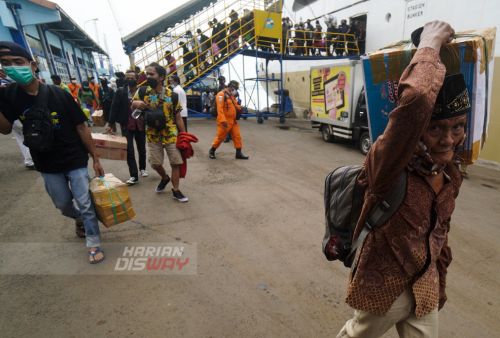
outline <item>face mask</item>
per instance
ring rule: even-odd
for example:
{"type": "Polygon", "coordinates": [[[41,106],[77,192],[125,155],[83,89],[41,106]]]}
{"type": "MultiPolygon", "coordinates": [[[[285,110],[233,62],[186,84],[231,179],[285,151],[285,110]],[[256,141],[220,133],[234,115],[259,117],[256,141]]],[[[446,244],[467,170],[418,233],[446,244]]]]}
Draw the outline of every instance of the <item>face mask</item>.
{"type": "Polygon", "coordinates": [[[149,86],[154,89],[157,87],[158,83],[158,81],[156,79],[152,78],[147,78],[147,82],[148,86],[149,86]]]}
{"type": "Polygon", "coordinates": [[[82,87],[85,89],[89,89],[91,87],[85,86],[82,87]]]}
{"type": "Polygon", "coordinates": [[[71,80],[71,83],[76,84],[76,80],[71,80]]]}
{"type": "Polygon", "coordinates": [[[231,93],[232,95],[236,95],[237,93],[237,91],[236,90],[232,90],[231,93]]]}
{"type": "Polygon", "coordinates": [[[8,76],[21,85],[24,86],[28,85],[31,81],[35,78],[31,70],[31,66],[6,66],[8,67],[3,67],[3,68],[8,76]]]}
{"type": "Polygon", "coordinates": [[[137,85],[137,80],[132,80],[128,79],[130,80],[126,80],[126,84],[130,87],[136,87],[137,85]]]}

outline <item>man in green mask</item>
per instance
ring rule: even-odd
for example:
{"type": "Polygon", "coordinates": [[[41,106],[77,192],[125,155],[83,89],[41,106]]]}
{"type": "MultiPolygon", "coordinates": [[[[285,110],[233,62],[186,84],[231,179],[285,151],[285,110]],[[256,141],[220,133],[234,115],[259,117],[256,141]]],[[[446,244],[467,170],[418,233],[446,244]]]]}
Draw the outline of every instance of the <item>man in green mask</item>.
{"type": "Polygon", "coordinates": [[[0,41],[0,64],[5,71],[16,83],[9,84],[6,88],[0,88],[0,133],[9,134],[12,130],[13,122],[18,119],[23,123],[25,117],[24,112],[30,111],[34,105],[51,113],[50,117],[53,129],[53,133],[44,134],[50,136],[51,146],[42,151],[34,147],[29,149],[36,168],[40,173],[44,181],[46,190],[55,205],[63,215],[75,220],[76,232],[77,236],[86,238],[86,243],[90,250],[89,260],[91,264],[97,263],[105,259],[104,254],[100,248],[101,242],[99,226],[89,193],[89,175],[87,169],[89,153],[93,160],[93,166],[96,176],[104,176],[104,171],[99,162],[90,132],[85,123],[87,118],[70,93],[57,86],[49,86],[39,82],[34,75],[37,70],[37,65],[29,52],[18,44],[8,41],[0,41]],[[45,106],[38,106],[39,102],[44,101],[39,99],[40,93],[47,95],[45,106]],[[73,202],[73,198],[77,201],[78,209],[73,202]]]}

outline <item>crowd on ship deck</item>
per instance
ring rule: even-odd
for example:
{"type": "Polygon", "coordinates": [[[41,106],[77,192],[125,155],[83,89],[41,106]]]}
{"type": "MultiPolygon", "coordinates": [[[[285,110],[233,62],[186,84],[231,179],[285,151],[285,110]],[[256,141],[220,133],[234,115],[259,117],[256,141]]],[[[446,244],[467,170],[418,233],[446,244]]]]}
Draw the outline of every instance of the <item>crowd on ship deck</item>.
{"type": "Polygon", "coordinates": [[[349,23],[343,18],[338,26],[336,19],[330,15],[324,16],[325,29],[318,20],[308,20],[294,23],[289,17],[282,17],[282,34],[281,39],[255,36],[254,13],[245,9],[241,18],[237,12],[232,10],[229,15],[229,20],[223,20],[219,21],[215,18],[208,20],[208,27],[198,27],[195,35],[190,29],[179,39],[167,46],[164,55],[165,65],[167,69],[167,74],[177,74],[183,84],[188,83],[200,74],[213,70],[212,68],[240,47],[255,48],[264,52],[279,53],[296,56],[325,57],[341,57],[365,54],[366,29],[363,24],[353,18],[349,18],[349,23]]]}

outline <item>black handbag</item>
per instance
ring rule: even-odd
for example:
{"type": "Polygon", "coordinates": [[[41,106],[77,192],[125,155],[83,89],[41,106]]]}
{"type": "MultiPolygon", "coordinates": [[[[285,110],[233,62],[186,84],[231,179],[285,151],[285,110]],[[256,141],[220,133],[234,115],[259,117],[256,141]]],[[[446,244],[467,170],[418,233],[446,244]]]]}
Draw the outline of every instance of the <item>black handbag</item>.
{"type": "Polygon", "coordinates": [[[147,127],[148,126],[155,129],[160,130],[166,129],[166,123],[167,123],[165,114],[163,110],[163,106],[159,107],[161,108],[151,109],[153,108],[147,108],[144,112],[144,114],[147,127]]]}

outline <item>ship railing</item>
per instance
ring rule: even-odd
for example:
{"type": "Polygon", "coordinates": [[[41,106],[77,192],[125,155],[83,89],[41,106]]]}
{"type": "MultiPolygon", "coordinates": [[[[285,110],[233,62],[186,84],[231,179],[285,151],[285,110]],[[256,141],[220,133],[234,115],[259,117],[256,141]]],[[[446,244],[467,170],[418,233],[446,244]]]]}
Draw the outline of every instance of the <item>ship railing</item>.
{"type": "MultiPolygon", "coordinates": [[[[185,65],[178,67],[182,69],[179,75],[185,78],[184,74],[188,74],[191,69],[196,76],[206,71],[209,54],[213,54],[213,42],[217,41],[223,48],[219,53],[227,55],[212,63],[211,68],[224,61],[229,54],[234,54],[235,50],[231,50],[230,44],[232,43],[236,46],[233,36],[239,35],[245,40],[240,43],[238,38],[238,50],[243,43],[248,44],[255,43],[253,11],[256,9],[281,12],[281,0],[273,2],[266,0],[237,0],[233,1],[223,0],[212,5],[201,12],[195,14],[188,20],[181,23],[159,35],[136,50],[131,55],[131,64],[145,68],[152,62],[160,63],[163,67],[168,68],[174,64],[174,62],[169,63],[168,58],[172,55],[177,63],[190,53],[183,53],[183,46],[189,47],[196,55],[193,62],[194,66],[187,71],[185,65]],[[210,44],[198,45],[198,39],[203,35],[208,35],[209,31],[213,30],[214,26],[207,24],[214,19],[223,16],[217,24],[222,23],[226,26],[216,34],[209,37],[210,44]],[[250,11],[234,23],[240,26],[235,33],[224,34],[233,24],[227,23],[232,12],[241,13],[245,10],[250,11]],[[191,34],[199,28],[203,31],[199,33],[191,34]],[[177,34],[184,25],[183,34],[177,34]],[[210,28],[201,29],[204,25],[210,28]],[[252,37],[247,39],[249,32],[252,37]],[[168,55],[164,53],[168,50],[168,55]]],[[[144,69],[139,74],[143,73],[144,69]]]]}
{"type": "Polygon", "coordinates": [[[359,55],[359,49],[356,37],[352,34],[321,32],[298,30],[289,30],[286,34],[285,42],[281,41],[280,52],[287,55],[290,47],[295,55],[304,55],[321,56],[321,52],[323,52],[328,56],[333,54],[334,51],[337,56],[342,56],[346,53],[348,55],[359,55]],[[314,53],[318,49],[319,55],[314,53]],[[312,38],[307,38],[309,33],[312,38]]]}

